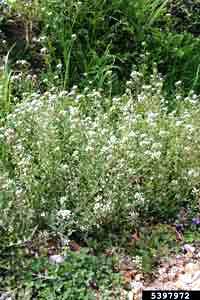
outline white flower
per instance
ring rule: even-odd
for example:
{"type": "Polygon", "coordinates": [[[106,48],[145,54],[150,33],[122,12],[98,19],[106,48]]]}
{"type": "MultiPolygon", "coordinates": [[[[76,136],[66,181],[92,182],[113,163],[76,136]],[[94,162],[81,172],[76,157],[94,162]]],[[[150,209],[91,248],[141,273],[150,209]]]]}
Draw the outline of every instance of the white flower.
{"type": "Polygon", "coordinates": [[[161,155],[161,151],[154,151],[156,152],[152,152],[151,157],[154,159],[159,159],[161,155]]]}
{"type": "Polygon", "coordinates": [[[155,118],[159,115],[157,113],[153,112],[148,112],[147,117],[148,121],[151,122],[155,120],[155,118]]]}
{"type": "Polygon", "coordinates": [[[151,141],[148,140],[144,140],[140,142],[140,146],[150,145],[151,141]]]}
{"type": "Polygon", "coordinates": [[[184,127],[190,131],[194,131],[194,127],[190,124],[188,124],[184,127]]]}
{"type": "Polygon", "coordinates": [[[177,120],[179,121],[176,121],[176,126],[178,126],[182,125],[183,122],[181,120],[177,120]]]}
{"type": "Polygon", "coordinates": [[[40,49],[40,53],[43,54],[47,54],[48,51],[46,47],[44,47],[40,49]]]}
{"type": "Polygon", "coordinates": [[[76,40],[77,36],[76,34],[72,34],[71,38],[72,36],[72,40],[76,40]]]}
{"type": "Polygon", "coordinates": [[[198,177],[200,174],[199,170],[191,169],[188,171],[188,176],[191,177],[198,177]]]}
{"type": "Polygon", "coordinates": [[[57,217],[64,219],[69,219],[70,218],[72,213],[71,212],[70,210],[59,210],[57,213],[57,217]]]}
{"type": "Polygon", "coordinates": [[[160,136],[163,137],[167,136],[168,132],[167,134],[167,131],[161,129],[159,133],[160,136]]]}
{"type": "Polygon", "coordinates": [[[145,199],[142,193],[136,192],[135,195],[135,199],[141,203],[142,204],[144,204],[145,200],[145,199]]]}
{"type": "Polygon", "coordinates": [[[10,128],[6,129],[6,130],[4,134],[8,143],[11,143],[13,140],[15,136],[15,132],[13,128],[10,128]]]}
{"type": "Polygon", "coordinates": [[[59,97],[62,97],[67,96],[68,92],[67,94],[67,91],[64,90],[59,93],[59,97]]]}
{"type": "Polygon", "coordinates": [[[175,84],[176,87],[180,86],[182,83],[182,81],[177,81],[175,84]]]}
{"type": "Polygon", "coordinates": [[[180,95],[176,95],[176,100],[178,100],[178,101],[182,99],[182,96],[180,95]]]}
{"type": "Polygon", "coordinates": [[[162,144],[160,143],[153,143],[152,145],[152,149],[154,149],[154,150],[162,148],[162,144]]]}

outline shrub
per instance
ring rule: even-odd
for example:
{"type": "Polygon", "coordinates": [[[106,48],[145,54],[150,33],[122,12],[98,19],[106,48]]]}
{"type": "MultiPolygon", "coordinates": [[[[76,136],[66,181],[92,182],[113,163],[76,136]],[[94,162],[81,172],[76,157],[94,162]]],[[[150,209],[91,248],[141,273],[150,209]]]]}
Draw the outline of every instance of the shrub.
{"type": "Polygon", "coordinates": [[[191,94],[185,99],[177,92],[176,100],[178,104],[176,110],[167,114],[162,93],[162,79],[155,73],[148,84],[142,83],[142,75],[134,70],[125,94],[120,98],[105,98],[99,91],[85,89],[85,93],[80,94],[75,86],[69,93],[64,92],[56,93],[50,92],[43,95],[37,94],[31,94],[23,103],[19,104],[7,118],[5,125],[1,129],[1,147],[2,151],[1,170],[1,208],[2,212],[1,227],[4,233],[1,237],[9,237],[13,239],[30,234],[35,226],[42,228],[51,225],[56,231],[72,233],[77,230],[88,233],[95,229],[99,231],[105,227],[115,230],[130,230],[145,219],[166,220],[174,218],[182,205],[197,206],[197,198],[192,194],[194,190],[198,190],[199,174],[199,106],[196,94],[191,94]],[[70,211],[66,217],[65,210],[70,211]]]}

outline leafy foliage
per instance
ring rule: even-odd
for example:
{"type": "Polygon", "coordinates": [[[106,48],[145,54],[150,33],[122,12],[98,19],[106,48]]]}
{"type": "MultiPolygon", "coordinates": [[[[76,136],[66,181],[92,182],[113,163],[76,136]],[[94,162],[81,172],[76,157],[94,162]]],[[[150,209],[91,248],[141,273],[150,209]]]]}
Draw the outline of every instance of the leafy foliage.
{"type": "Polygon", "coordinates": [[[18,283],[18,288],[12,292],[13,299],[21,299],[25,297],[30,300],[32,296],[36,299],[86,299],[90,300],[95,299],[97,294],[101,295],[101,299],[110,299],[114,296],[119,296],[120,275],[112,271],[113,267],[113,263],[111,258],[107,258],[104,256],[98,256],[98,257],[90,255],[87,250],[82,249],[80,253],[66,252],[65,260],[61,265],[50,264],[46,258],[30,259],[26,261],[23,273],[17,272],[10,279],[12,284],[14,281],[18,283]]]}

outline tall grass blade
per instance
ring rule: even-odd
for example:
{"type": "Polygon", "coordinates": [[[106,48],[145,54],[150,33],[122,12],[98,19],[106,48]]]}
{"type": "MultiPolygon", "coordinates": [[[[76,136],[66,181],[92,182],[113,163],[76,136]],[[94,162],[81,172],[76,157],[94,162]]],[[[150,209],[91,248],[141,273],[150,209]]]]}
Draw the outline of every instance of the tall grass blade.
{"type": "Polygon", "coordinates": [[[147,24],[145,25],[149,26],[152,26],[156,19],[160,17],[164,12],[167,4],[170,1],[168,0],[163,1],[157,0],[159,1],[154,1],[152,9],[152,12],[150,16],[147,24]]]}

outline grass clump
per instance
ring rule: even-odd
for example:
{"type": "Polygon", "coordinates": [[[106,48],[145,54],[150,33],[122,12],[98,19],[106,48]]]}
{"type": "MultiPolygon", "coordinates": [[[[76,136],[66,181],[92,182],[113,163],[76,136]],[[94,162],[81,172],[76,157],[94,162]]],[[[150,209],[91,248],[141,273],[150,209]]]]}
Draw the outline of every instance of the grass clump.
{"type": "Polygon", "coordinates": [[[12,56],[13,63],[20,59],[25,59],[31,63],[32,72],[39,74],[40,88],[47,89],[53,85],[68,89],[76,84],[83,88],[91,82],[95,88],[102,88],[107,92],[109,80],[112,84],[112,94],[124,93],[125,83],[128,79],[133,64],[139,66],[144,63],[145,58],[147,77],[151,72],[152,62],[157,62],[160,74],[167,77],[165,89],[169,95],[173,95],[174,85],[177,80],[183,81],[183,87],[187,93],[192,88],[199,94],[199,57],[198,53],[199,45],[199,36],[189,29],[198,27],[198,0],[191,7],[183,1],[161,0],[155,1],[151,0],[135,1],[95,1],[88,0],[82,1],[33,1],[26,3],[17,0],[7,3],[9,4],[2,22],[2,39],[11,45],[16,41],[16,46],[12,56]],[[20,32],[20,36],[16,36],[15,32],[20,32]]]}

